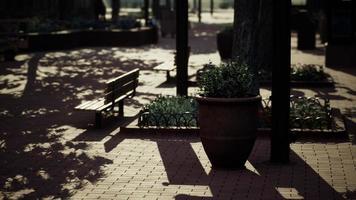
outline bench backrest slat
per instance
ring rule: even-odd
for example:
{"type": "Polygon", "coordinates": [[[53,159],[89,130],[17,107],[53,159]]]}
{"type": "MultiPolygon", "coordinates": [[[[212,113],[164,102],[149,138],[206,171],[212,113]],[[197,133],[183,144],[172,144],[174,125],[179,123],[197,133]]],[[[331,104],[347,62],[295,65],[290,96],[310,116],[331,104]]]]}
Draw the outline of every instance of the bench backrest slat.
{"type": "Polygon", "coordinates": [[[139,69],[135,69],[131,71],[114,79],[107,82],[107,87],[105,93],[105,101],[106,103],[113,102],[118,98],[121,96],[126,94],[128,94],[131,90],[133,95],[138,84],[139,69]]]}

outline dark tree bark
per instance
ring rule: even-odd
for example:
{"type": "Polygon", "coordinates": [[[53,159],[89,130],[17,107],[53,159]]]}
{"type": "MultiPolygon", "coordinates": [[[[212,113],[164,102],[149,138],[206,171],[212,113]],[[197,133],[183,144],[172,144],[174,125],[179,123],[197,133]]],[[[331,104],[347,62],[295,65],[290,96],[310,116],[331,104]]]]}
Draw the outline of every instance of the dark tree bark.
{"type": "Polygon", "coordinates": [[[114,23],[118,21],[120,11],[121,5],[121,1],[119,0],[112,0],[112,22],[114,22],[114,23]]]}
{"type": "Polygon", "coordinates": [[[272,75],[273,73],[272,82],[272,123],[271,146],[270,158],[271,162],[280,163],[289,163],[290,145],[290,128],[289,124],[290,108],[290,80],[291,46],[290,17],[291,1],[279,0],[274,0],[273,11],[273,60],[272,75]]]}
{"type": "Polygon", "coordinates": [[[202,0],[198,0],[198,21],[201,22],[201,17],[202,19],[201,15],[202,11],[202,0]]]}
{"type": "Polygon", "coordinates": [[[290,71],[290,26],[289,22],[290,6],[290,1],[280,0],[235,0],[234,38],[233,45],[233,60],[249,65],[255,74],[254,87],[252,93],[257,95],[259,92],[257,73],[260,68],[266,68],[270,70],[273,66],[272,97],[272,125],[271,148],[271,161],[287,163],[289,159],[289,105],[290,83],[289,79],[290,71]]]}
{"type": "Polygon", "coordinates": [[[195,13],[197,10],[197,0],[193,0],[193,6],[192,11],[195,13]]]}
{"type": "Polygon", "coordinates": [[[148,26],[149,14],[149,0],[144,0],[144,12],[145,26],[148,26]]]}
{"type": "Polygon", "coordinates": [[[60,1],[59,2],[59,18],[60,20],[64,20],[66,16],[65,14],[66,8],[66,1],[62,0],[60,1]]]}
{"type": "Polygon", "coordinates": [[[189,54],[188,39],[188,0],[179,0],[175,2],[176,4],[176,28],[177,32],[176,39],[176,53],[177,75],[177,95],[184,96],[188,95],[188,58],[189,54]]]}
{"type": "Polygon", "coordinates": [[[169,10],[171,10],[171,0],[166,0],[166,8],[169,10]]]}
{"type": "Polygon", "coordinates": [[[152,11],[153,15],[156,19],[160,19],[160,1],[158,0],[153,0],[152,3],[152,11]]]}
{"type": "Polygon", "coordinates": [[[257,77],[258,69],[263,68],[270,69],[272,65],[273,33],[272,24],[273,4],[273,0],[236,0],[235,3],[234,32],[233,53],[233,60],[243,63],[245,63],[250,66],[255,74],[255,81],[252,93],[259,94],[259,87],[257,77]]]}
{"type": "Polygon", "coordinates": [[[213,15],[214,9],[214,0],[210,0],[210,11],[211,15],[213,15]]]}

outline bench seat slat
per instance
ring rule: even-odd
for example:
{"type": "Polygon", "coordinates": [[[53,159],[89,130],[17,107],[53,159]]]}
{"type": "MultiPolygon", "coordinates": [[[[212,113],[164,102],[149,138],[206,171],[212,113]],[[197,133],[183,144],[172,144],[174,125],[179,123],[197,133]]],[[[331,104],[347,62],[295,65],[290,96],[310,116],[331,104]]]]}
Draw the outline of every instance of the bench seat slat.
{"type": "Polygon", "coordinates": [[[91,106],[91,105],[96,103],[101,100],[103,99],[101,98],[99,99],[92,100],[90,101],[86,101],[83,103],[75,107],[76,110],[82,110],[86,109],[86,108],[91,106]]]}
{"type": "Polygon", "coordinates": [[[134,80],[137,80],[139,75],[139,69],[134,69],[127,73],[118,77],[118,78],[113,79],[107,82],[107,87],[105,92],[109,92],[117,88],[119,88],[124,85],[134,80]]]}
{"type": "Polygon", "coordinates": [[[134,91],[138,84],[138,80],[136,78],[136,80],[129,82],[126,84],[120,87],[116,88],[110,92],[106,94],[105,95],[106,103],[112,102],[113,100],[126,94],[130,91],[134,91]]]}
{"type": "Polygon", "coordinates": [[[97,103],[94,103],[84,109],[89,111],[91,110],[92,111],[101,111],[97,109],[102,106],[102,104],[103,106],[105,101],[104,99],[100,99],[102,100],[95,102],[97,103]]]}
{"type": "MultiPolygon", "coordinates": [[[[130,92],[126,94],[121,96],[121,97],[116,98],[114,102],[114,104],[116,104],[120,101],[125,100],[123,99],[128,98],[126,97],[130,95],[134,92],[130,92]]],[[[113,102],[106,102],[108,103],[104,104],[97,109],[99,110],[105,110],[113,105],[113,102]]]]}
{"type": "Polygon", "coordinates": [[[83,109],[81,108],[84,107],[90,103],[92,101],[86,101],[75,107],[76,111],[77,110],[83,109]]]}
{"type": "Polygon", "coordinates": [[[113,109],[117,104],[119,107],[119,116],[124,116],[124,104],[123,100],[126,98],[131,97],[135,94],[136,88],[138,85],[139,70],[138,68],[131,71],[111,80],[106,82],[106,89],[103,97],[90,101],[86,101],[75,107],[75,110],[88,111],[95,111],[95,127],[101,127],[102,113],[108,111],[109,108],[113,109]]]}
{"type": "Polygon", "coordinates": [[[176,67],[174,63],[175,62],[168,61],[163,63],[159,65],[155,66],[157,67],[152,68],[157,71],[172,71],[176,69],[176,67]]]}

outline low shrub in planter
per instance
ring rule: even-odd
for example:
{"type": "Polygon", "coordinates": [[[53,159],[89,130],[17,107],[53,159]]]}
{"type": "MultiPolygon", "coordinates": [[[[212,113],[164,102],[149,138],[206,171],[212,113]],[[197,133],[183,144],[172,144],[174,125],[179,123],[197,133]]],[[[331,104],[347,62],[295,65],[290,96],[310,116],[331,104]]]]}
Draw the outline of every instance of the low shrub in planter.
{"type": "Polygon", "coordinates": [[[41,19],[37,17],[34,17],[28,22],[24,28],[24,30],[18,30],[27,33],[40,32],[44,32],[44,33],[60,31],[68,29],[70,29],[70,22],[68,21],[64,21],[45,19],[41,19]]]}
{"type": "Polygon", "coordinates": [[[200,96],[206,97],[219,98],[233,98],[248,97],[252,84],[253,76],[248,67],[244,64],[237,64],[233,62],[226,62],[228,63],[223,63],[218,67],[212,64],[205,65],[206,70],[200,79],[198,85],[200,89],[200,96]]]}
{"type": "Polygon", "coordinates": [[[89,29],[109,30],[112,29],[124,29],[124,30],[141,27],[140,21],[130,18],[125,18],[118,20],[115,24],[108,21],[104,21],[90,20],[79,18],[74,19],[70,21],[60,20],[43,19],[36,17],[28,21],[25,27],[18,27],[14,32],[36,33],[38,32],[42,33],[46,33],[66,30],[89,29]]]}
{"type": "MultiPolygon", "coordinates": [[[[331,109],[330,105],[329,100],[325,99],[314,98],[308,97],[299,97],[291,96],[290,109],[290,127],[293,129],[315,129],[324,130],[331,129],[332,123],[331,109]]],[[[267,128],[271,127],[272,114],[271,111],[271,101],[268,99],[263,101],[263,111],[261,115],[260,123],[262,128],[267,128]]]]}
{"type": "Polygon", "coordinates": [[[298,81],[321,81],[326,80],[327,76],[325,72],[324,71],[323,66],[319,65],[311,64],[295,64],[297,65],[292,65],[291,72],[291,80],[298,81]]]}
{"type": "MultiPolygon", "coordinates": [[[[310,81],[314,82],[323,81],[327,80],[328,75],[324,72],[324,70],[323,66],[314,64],[293,64],[291,67],[291,81],[310,81]]],[[[271,71],[263,69],[259,69],[259,79],[262,81],[271,81],[272,79],[272,75],[271,71]]]]}
{"type": "Polygon", "coordinates": [[[194,98],[190,97],[170,96],[160,96],[151,103],[147,105],[142,109],[140,113],[139,124],[137,124],[141,127],[181,127],[197,127],[197,103],[194,98]]]}
{"type": "MultiPolygon", "coordinates": [[[[181,128],[194,127],[198,127],[197,110],[198,110],[196,100],[191,97],[160,96],[151,103],[145,106],[141,111],[139,121],[139,127],[156,127],[160,128],[165,127],[176,127],[181,128]]],[[[331,110],[329,100],[316,98],[291,96],[291,100],[290,125],[292,129],[317,129],[324,130],[331,129],[332,118],[331,117],[331,110]]],[[[271,112],[271,103],[270,99],[264,99],[262,112],[260,115],[260,128],[267,128],[271,127],[271,121],[272,117],[271,112]]]]}
{"type": "Polygon", "coordinates": [[[226,62],[214,67],[202,74],[202,76],[198,84],[200,91],[200,96],[196,96],[199,106],[199,122],[200,128],[199,133],[203,147],[210,161],[213,168],[234,169],[239,169],[244,168],[247,159],[253,148],[257,136],[258,120],[258,108],[261,101],[261,97],[250,92],[253,81],[253,75],[249,66],[243,63],[235,62],[226,62]]]}

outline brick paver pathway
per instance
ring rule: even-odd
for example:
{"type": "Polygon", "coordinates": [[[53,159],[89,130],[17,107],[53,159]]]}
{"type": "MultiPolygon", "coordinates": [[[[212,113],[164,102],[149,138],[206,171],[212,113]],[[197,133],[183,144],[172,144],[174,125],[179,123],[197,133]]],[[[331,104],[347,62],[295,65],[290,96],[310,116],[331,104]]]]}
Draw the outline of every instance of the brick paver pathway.
{"type": "Polygon", "coordinates": [[[314,143],[309,141],[292,144],[291,163],[287,165],[277,165],[269,163],[269,140],[265,138],[259,138],[246,166],[247,170],[228,171],[220,170],[211,170],[209,162],[198,138],[194,137],[162,136],[156,136],[140,134],[134,135],[119,134],[114,136],[109,143],[117,145],[114,149],[106,154],[108,158],[113,159],[113,163],[105,167],[106,177],[77,191],[73,197],[75,199],[200,199],[341,199],[352,196],[356,188],[356,163],[355,159],[356,153],[356,148],[346,141],[325,141],[314,143]]]}
{"type": "MultiPolygon", "coordinates": [[[[327,140],[299,141],[291,145],[291,162],[287,165],[276,165],[269,162],[269,139],[259,138],[250,157],[245,170],[232,171],[212,170],[198,137],[192,136],[182,136],[133,134],[129,135],[120,133],[120,122],[115,119],[107,119],[104,129],[97,130],[88,125],[93,119],[93,114],[73,112],[73,108],[82,101],[94,98],[103,92],[103,83],[108,79],[137,67],[141,68],[140,81],[137,96],[133,99],[126,102],[126,116],[134,116],[140,108],[160,94],[176,94],[174,85],[164,84],[165,74],[151,71],[153,66],[173,57],[174,39],[161,39],[160,44],[141,48],[93,48],[54,52],[42,52],[17,56],[18,62],[0,64],[0,199],[183,199],[301,199],[356,199],[356,155],[355,140],[327,140]]],[[[354,69],[326,69],[334,78],[337,83],[335,88],[327,89],[293,89],[293,93],[300,95],[316,95],[320,97],[329,97],[333,107],[338,107],[346,114],[350,136],[355,134],[355,122],[356,82],[354,69]]],[[[189,75],[194,74],[197,68],[208,61],[219,62],[219,57],[216,51],[215,36],[216,27],[212,30],[210,26],[193,24],[191,38],[192,53],[190,61],[189,75]]],[[[322,53],[302,52],[292,48],[292,62],[323,63],[322,53]]],[[[271,93],[267,88],[260,91],[264,97],[271,93]]],[[[195,93],[196,88],[190,88],[189,93],[195,93]]],[[[224,17],[216,21],[226,21],[224,17]]]]}

